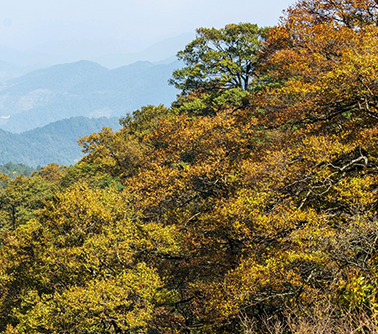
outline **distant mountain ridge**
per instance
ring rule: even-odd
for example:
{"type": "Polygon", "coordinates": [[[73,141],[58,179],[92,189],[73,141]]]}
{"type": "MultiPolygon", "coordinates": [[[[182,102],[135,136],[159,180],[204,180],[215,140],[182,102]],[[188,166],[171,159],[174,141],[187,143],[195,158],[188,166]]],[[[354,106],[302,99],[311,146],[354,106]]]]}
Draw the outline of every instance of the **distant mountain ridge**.
{"type": "MultiPolygon", "coordinates": [[[[12,63],[21,68],[30,68],[30,70],[38,68],[43,68],[61,63],[67,63],[76,62],[83,59],[96,62],[108,68],[115,68],[131,64],[137,61],[161,62],[175,55],[178,51],[183,49],[195,36],[194,32],[187,32],[179,35],[159,40],[148,40],[143,41],[137,38],[117,39],[108,38],[88,39],[49,40],[38,45],[30,46],[29,48],[21,50],[16,48],[0,45],[0,63],[3,61],[12,63]]],[[[4,76],[0,67],[0,81],[7,78],[10,78],[9,74],[4,76]]],[[[21,73],[24,74],[27,72],[19,71],[13,74],[21,73]]]]}
{"type": "Polygon", "coordinates": [[[79,62],[57,65],[47,68],[34,71],[19,78],[7,81],[0,86],[0,128],[7,131],[19,133],[25,131],[67,118],[79,116],[92,117],[122,117],[126,114],[145,105],[162,103],[168,105],[175,99],[177,91],[174,87],[169,86],[167,82],[173,71],[181,66],[180,62],[176,61],[169,64],[155,64],[146,61],[138,62],[111,70],[96,63],[88,61],[79,61],[79,62]]]}
{"type": "Polygon", "coordinates": [[[41,128],[37,128],[20,134],[11,133],[0,129],[0,164],[4,164],[10,161],[14,163],[21,163],[35,167],[39,165],[43,166],[53,162],[64,165],[74,164],[84,155],[76,141],[81,137],[100,131],[104,127],[109,127],[115,130],[120,128],[118,118],[96,118],[74,117],[55,122],[41,128]]]}

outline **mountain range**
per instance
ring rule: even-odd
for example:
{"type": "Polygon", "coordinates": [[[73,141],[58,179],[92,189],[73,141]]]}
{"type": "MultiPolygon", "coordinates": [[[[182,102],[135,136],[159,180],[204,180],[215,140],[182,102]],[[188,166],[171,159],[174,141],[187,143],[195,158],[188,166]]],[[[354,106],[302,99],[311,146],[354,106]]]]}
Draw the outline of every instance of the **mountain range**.
{"type": "Polygon", "coordinates": [[[136,109],[149,104],[162,104],[168,105],[176,98],[177,90],[167,83],[173,71],[181,66],[180,62],[176,61],[166,64],[156,64],[146,61],[141,61],[111,70],[94,62],[86,61],[79,61],[72,63],[56,65],[48,68],[36,70],[17,78],[3,82],[0,86],[0,129],[12,132],[19,133],[49,124],[67,118],[80,116],[91,117],[122,117],[136,109]]]}

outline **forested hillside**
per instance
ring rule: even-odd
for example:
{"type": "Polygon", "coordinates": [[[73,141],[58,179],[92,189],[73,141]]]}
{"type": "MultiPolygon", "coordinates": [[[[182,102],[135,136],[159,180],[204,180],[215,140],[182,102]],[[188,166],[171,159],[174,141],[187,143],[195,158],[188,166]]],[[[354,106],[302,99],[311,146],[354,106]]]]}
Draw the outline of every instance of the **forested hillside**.
{"type": "Polygon", "coordinates": [[[177,54],[186,66],[173,72],[171,81],[181,92],[172,107],[146,106],[121,120],[122,127],[117,131],[106,129],[80,139],[80,144],[86,154],[76,165],[67,168],[51,163],[29,177],[19,176],[13,179],[1,174],[0,333],[124,333],[248,334],[277,333],[377,333],[378,230],[377,201],[378,179],[378,4],[373,0],[301,0],[288,10],[277,27],[262,28],[250,23],[230,24],[221,29],[199,28],[195,39],[177,54]]]}
{"type": "Polygon", "coordinates": [[[9,162],[22,163],[34,167],[46,165],[53,162],[64,165],[70,165],[80,160],[83,155],[80,148],[77,144],[78,138],[100,130],[104,127],[116,129],[120,128],[118,118],[108,118],[104,117],[98,118],[74,117],[66,119],[48,124],[48,125],[18,134],[7,132],[0,129],[0,164],[4,164],[9,162]]]}
{"type": "Polygon", "coordinates": [[[21,163],[15,164],[11,162],[7,162],[6,164],[2,165],[0,165],[0,171],[1,173],[9,176],[12,178],[14,178],[19,175],[29,176],[30,175],[37,169],[21,163]]]}

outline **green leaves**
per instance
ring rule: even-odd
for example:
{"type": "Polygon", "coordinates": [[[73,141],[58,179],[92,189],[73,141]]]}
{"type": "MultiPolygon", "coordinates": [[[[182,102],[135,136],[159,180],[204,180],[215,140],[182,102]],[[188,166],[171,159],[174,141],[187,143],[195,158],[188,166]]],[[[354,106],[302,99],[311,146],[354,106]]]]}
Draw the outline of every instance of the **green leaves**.
{"type": "Polygon", "coordinates": [[[261,47],[261,41],[265,35],[266,29],[257,27],[257,25],[246,23],[230,24],[219,30],[212,28],[201,28],[197,29],[197,38],[187,45],[185,49],[177,54],[178,58],[184,61],[186,67],[173,73],[173,77],[169,82],[183,91],[183,95],[201,88],[207,91],[216,90],[223,90],[233,88],[239,88],[243,90],[250,90],[250,85],[255,76],[255,68],[258,57],[258,53],[261,47]]]}
{"type": "Polygon", "coordinates": [[[42,208],[44,206],[44,202],[52,196],[55,186],[53,183],[36,174],[30,177],[26,177],[23,175],[18,175],[14,180],[10,179],[4,179],[5,185],[0,191],[0,230],[15,230],[20,224],[24,224],[34,216],[34,210],[42,208]]]}

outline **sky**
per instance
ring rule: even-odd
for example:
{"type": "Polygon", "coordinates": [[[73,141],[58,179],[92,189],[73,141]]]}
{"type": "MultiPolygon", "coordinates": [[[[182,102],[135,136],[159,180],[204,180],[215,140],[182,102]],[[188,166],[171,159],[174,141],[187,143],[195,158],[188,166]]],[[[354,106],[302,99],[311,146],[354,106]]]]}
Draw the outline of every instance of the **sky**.
{"type": "Polygon", "coordinates": [[[194,32],[197,27],[211,27],[220,28],[229,23],[249,22],[256,23],[261,26],[271,26],[277,24],[279,18],[282,14],[282,10],[293,4],[294,0],[158,0],[14,0],[10,1],[2,0],[0,6],[0,45],[25,51],[53,41],[66,41],[127,40],[131,52],[165,39],[189,32],[194,32]]]}

